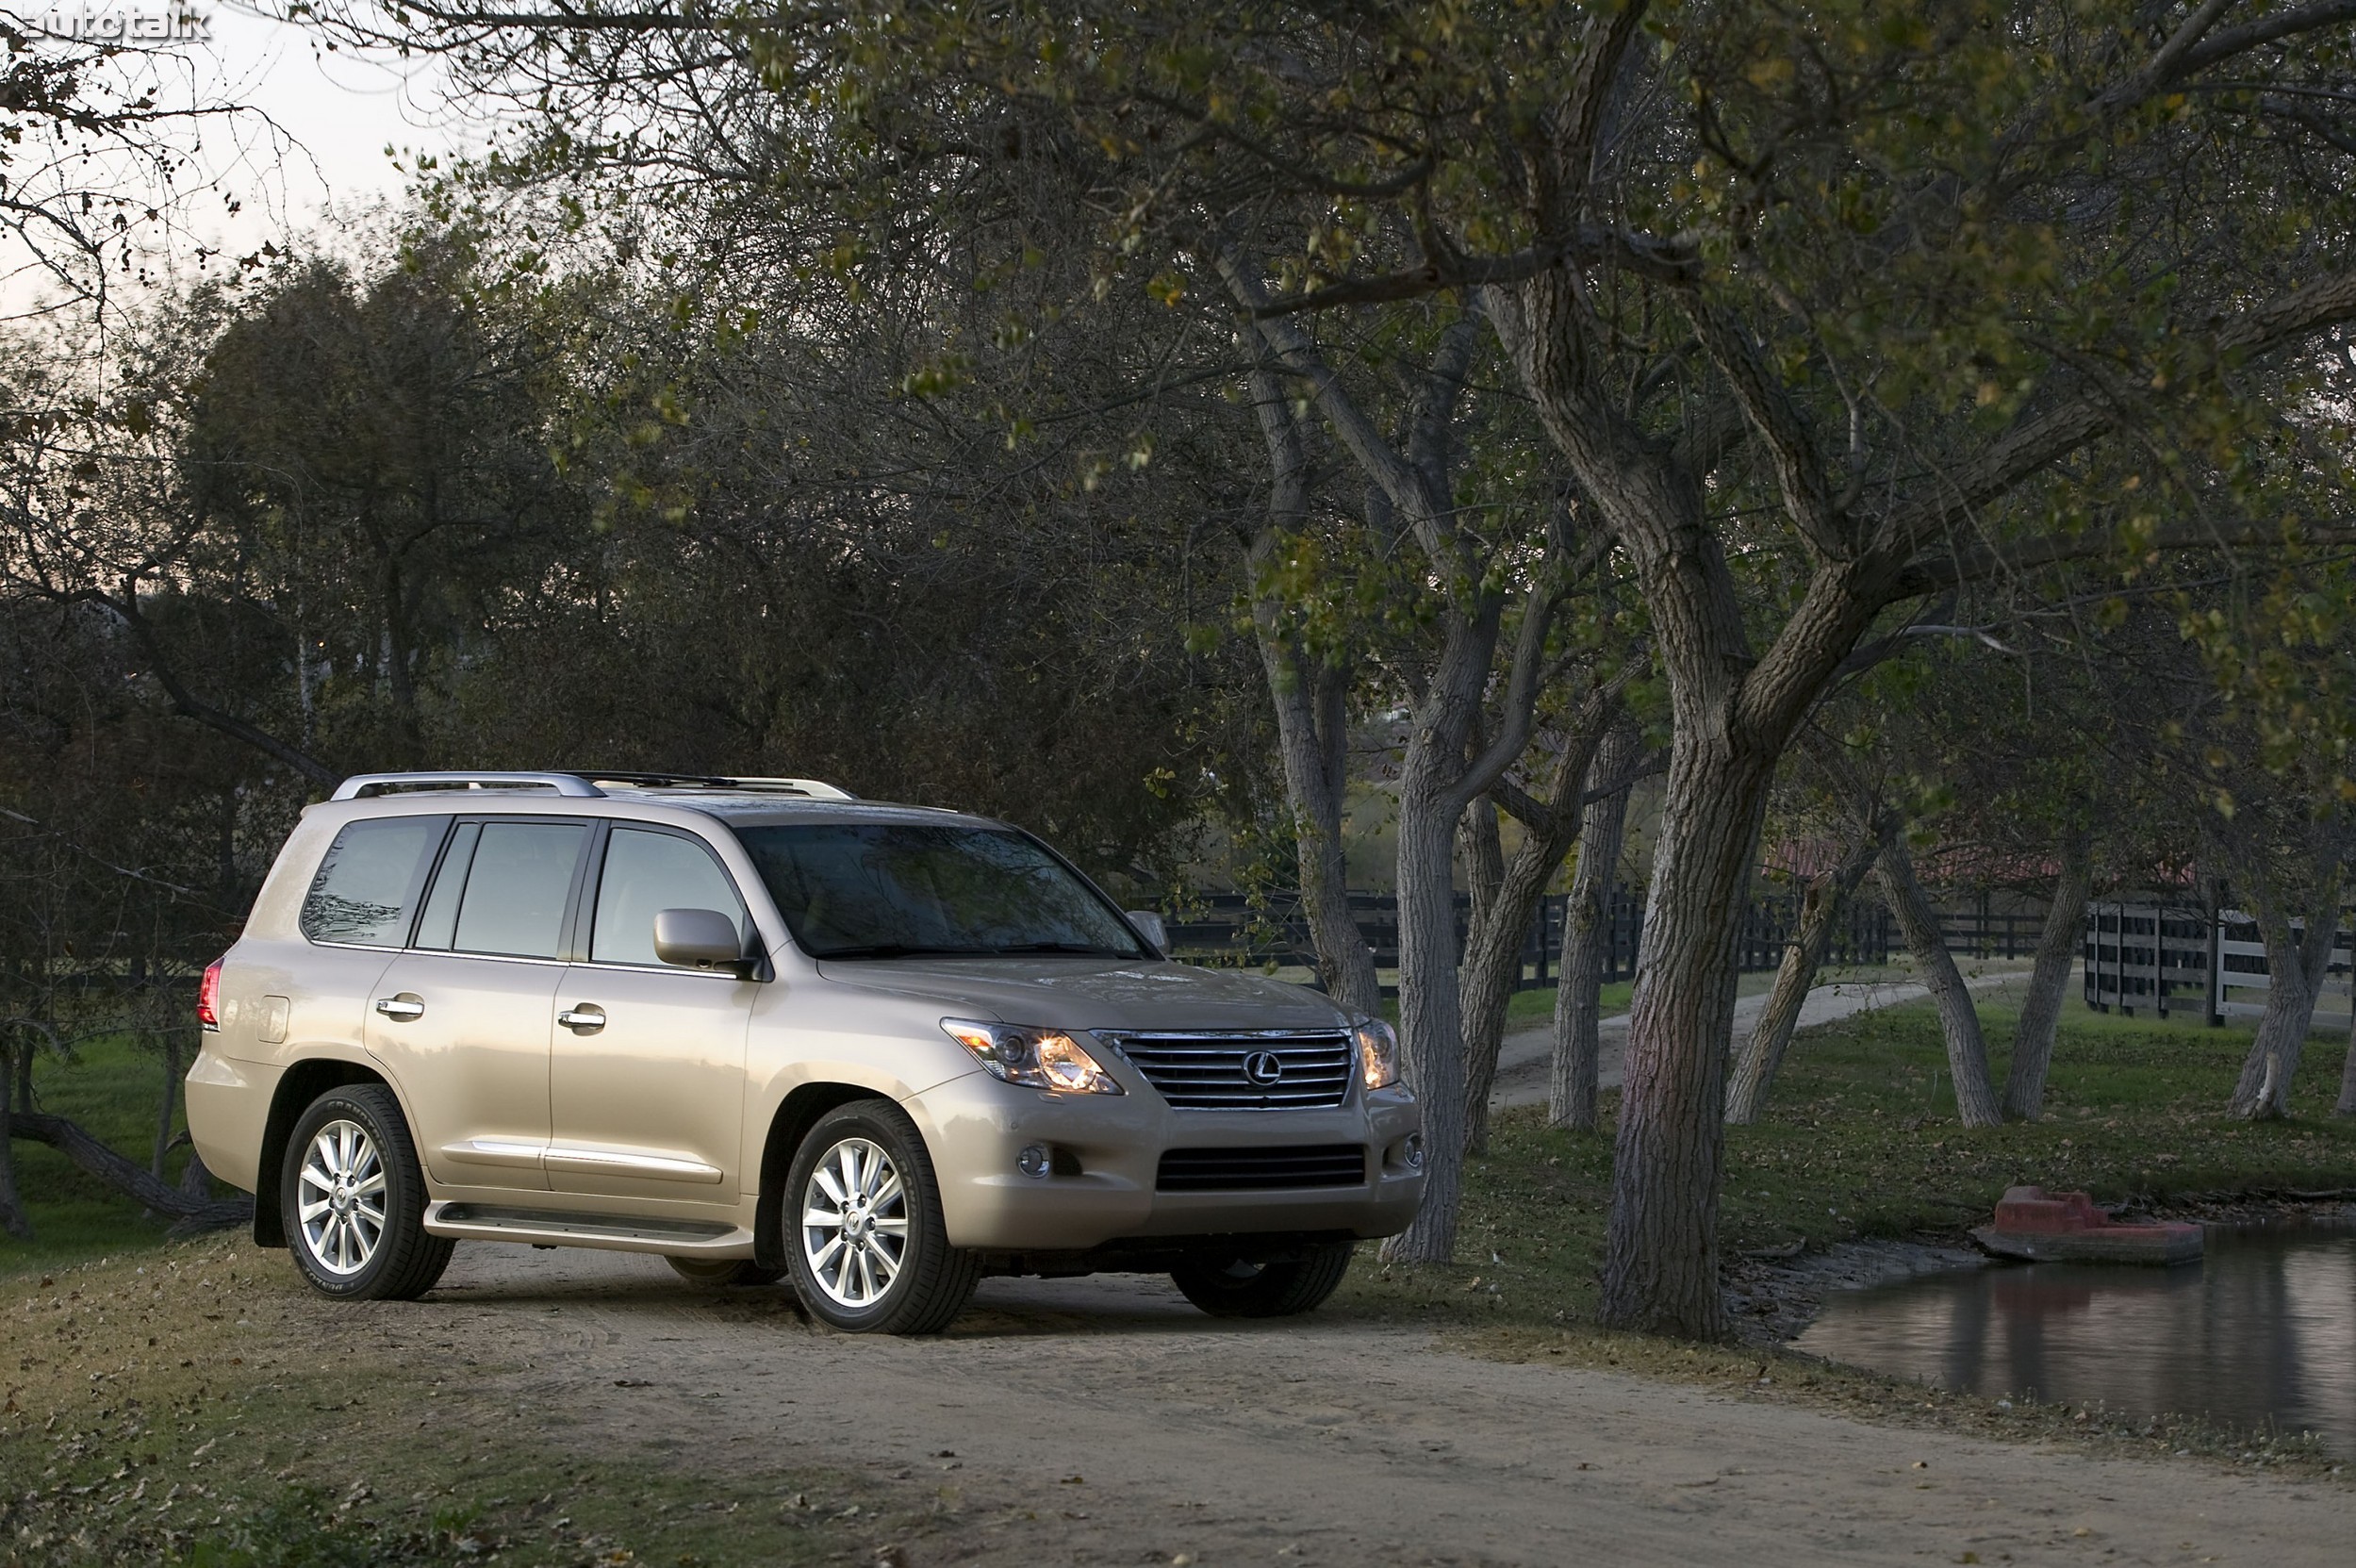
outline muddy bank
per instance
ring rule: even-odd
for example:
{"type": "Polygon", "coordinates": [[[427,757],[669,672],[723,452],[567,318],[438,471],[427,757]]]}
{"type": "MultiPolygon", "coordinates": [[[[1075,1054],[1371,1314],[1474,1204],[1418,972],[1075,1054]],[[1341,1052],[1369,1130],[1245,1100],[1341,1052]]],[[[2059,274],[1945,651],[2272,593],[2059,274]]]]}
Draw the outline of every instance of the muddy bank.
{"type": "Polygon", "coordinates": [[[1991,1262],[1964,1237],[1951,1240],[1864,1240],[1837,1243],[1821,1251],[1782,1255],[1754,1253],[1736,1257],[1725,1269],[1727,1305],[1740,1338],[1759,1345],[1780,1345],[1799,1335],[1821,1312],[1827,1293],[1870,1288],[1932,1274],[1985,1267],[1991,1262]]]}
{"type": "MultiPolygon", "coordinates": [[[[1815,1320],[1830,1292],[1871,1288],[1953,1270],[1972,1270],[1997,1264],[1964,1233],[1900,1240],[1864,1239],[1839,1243],[1816,1252],[1751,1252],[1732,1258],[1724,1269],[1726,1301],[1739,1337],[1750,1344],[1782,1345],[1797,1337],[1815,1320]]],[[[2180,1195],[2164,1203],[2125,1203],[2110,1210],[2115,1219],[2129,1223],[2177,1221],[2213,1225],[2356,1224],[2356,1188],[2311,1193],[2226,1193],[2180,1195]]]]}

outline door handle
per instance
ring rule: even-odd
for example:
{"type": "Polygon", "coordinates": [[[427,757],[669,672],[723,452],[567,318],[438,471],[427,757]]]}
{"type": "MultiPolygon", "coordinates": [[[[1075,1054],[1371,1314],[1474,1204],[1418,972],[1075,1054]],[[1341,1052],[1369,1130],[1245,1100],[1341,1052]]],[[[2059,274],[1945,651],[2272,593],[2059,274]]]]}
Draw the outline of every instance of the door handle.
{"type": "Polygon", "coordinates": [[[378,999],[374,1004],[375,1011],[386,1017],[397,1021],[410,1021],[421,1016],[425,1010],[422,1000],[413,994],[403,993],[392,997],[378,999]]]}
{"type": "Polygon", "coordinates": [[[607,1021],[604,1010],[594,1004],[578,1004],[559,1012],[555,1018],[559,1024],[579,1033],[593,1032],[602,1028],[607,1021]]]}

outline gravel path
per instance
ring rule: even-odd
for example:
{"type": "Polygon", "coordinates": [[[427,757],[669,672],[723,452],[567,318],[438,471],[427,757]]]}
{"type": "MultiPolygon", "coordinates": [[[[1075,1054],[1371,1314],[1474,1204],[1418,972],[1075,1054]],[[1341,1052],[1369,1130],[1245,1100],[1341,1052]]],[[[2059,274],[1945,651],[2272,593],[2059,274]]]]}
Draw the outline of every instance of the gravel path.
{"type": "MultiPolygon", "coordinates": [[[[2356,1492],[2167,1462],[2110,1460],[1887,1428],[1606,1372],[1484,1362],[1443,1351],[1417,1331],[1312,1318],[1277,1326],[1218,1324],[1154,1280],[992,1281],[949,1335],[923,1342],[840,1337],[807,1329],[773,1291],[698,1294],[651,1258],[463,1244],[444,1285],[423,1303],[366,1310],[390,1343],[437,1362],[480,1359],[479,1392],[534,1413],[548,1441],[619,1454],[656,1450],[716,1470],[754,1459],[844,1467],[943,1493],[948,1527],[908,1549],[906,1563],[1504,1563],[1955,1562],[2076,1563],[2235,1561],[2344,1566],[2356,1533],[2356,1492]]],[[[323,1329],[352,1312],[311,1302],[323,1329]]]]}
{"type": "MultiPolygon", "coordinates": [[[[1503,1042],[1491,1098],[1491,1109],[1544,1102],[1547,1098],[1553,1035],[1550,1025],[1509,1033],[1503,1042]]],[[[1913,982],[1839,982],[1812,988],[1803,1004],[1798,1027],[1804,1028],[1926,998],[1928,988],[1913,982]]],[[[1630,1018],[1626,1013],[1600,1019],[1600,1087],[1618,1088],[1623,1082],[1623,1054],[1630,1018]]],[[[1968,988],[1979,993],[2025,980],[2028,965],[1990,966],[1985,971],[1966,977],[1968,988]]],[[[1734,1027],[1738,1038],[1746,1037],[1766,1006],[1766,992],[1737,998],[1734,1027]]]]}

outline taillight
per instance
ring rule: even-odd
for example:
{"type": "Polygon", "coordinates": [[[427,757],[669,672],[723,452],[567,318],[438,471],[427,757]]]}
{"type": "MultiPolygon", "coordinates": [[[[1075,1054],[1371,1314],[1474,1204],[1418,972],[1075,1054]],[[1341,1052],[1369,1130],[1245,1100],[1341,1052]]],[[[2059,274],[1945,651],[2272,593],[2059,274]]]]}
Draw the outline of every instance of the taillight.
{"type": "Polygon", "coordinates": [[[200,981],[196,1009],[199,1023],[205,1032],[218,1032],[220,1028],[219,1010],[220,989],[222,961],[217,959],[206,968],[200,981]]]}

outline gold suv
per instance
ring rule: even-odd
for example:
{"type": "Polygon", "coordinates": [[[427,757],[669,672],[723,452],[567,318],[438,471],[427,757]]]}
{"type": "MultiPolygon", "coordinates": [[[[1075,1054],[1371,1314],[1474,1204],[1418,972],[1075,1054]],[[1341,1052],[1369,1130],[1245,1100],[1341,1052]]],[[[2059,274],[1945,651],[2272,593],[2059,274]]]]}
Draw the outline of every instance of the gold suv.
{"type": "Polygon", "coordinates": [[[788,1276],[812,1314],[843,1329],[923,1333],[947,1325],[983,1275],[1167,1271],[1190,1299],[1213,1314],[1276,1316],[1312,1309],[1339,1284],[1355,1240],[1404,1230],[1423,1190],[1420,1110],[1397,1077],[1392,1031],[1292,984],[1169,962],[1157,916],[1124,912],[1054,850],[1018,829],[954,812],[864,802],[818,782],[621,774],[415,773],[356,777],[307,811],[282,850],[239,942],[206,973],[199,1008],[206,1044],[186,1083],[191,1136],[211,1170],[256,1195],[255,1241],[288,1247],[311,1285],[338,1298],[414,1298],[436,1284],[458,1238],[657,1252],[700,1284],[768,1283],[788,1276]]]}

